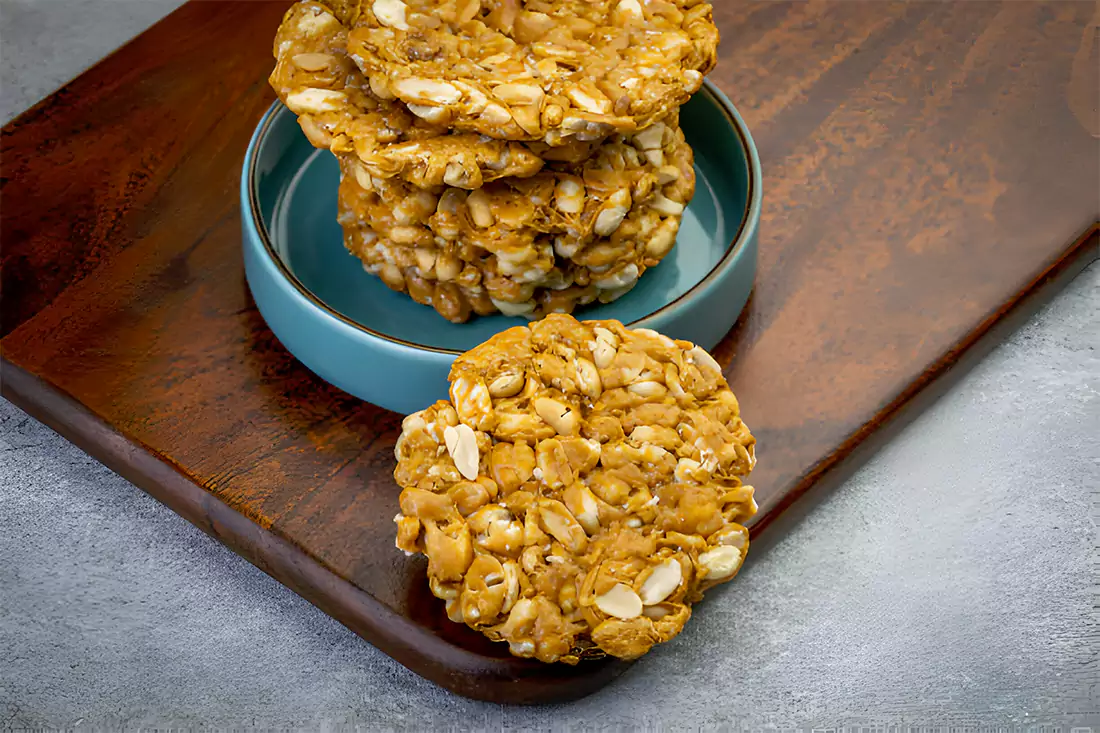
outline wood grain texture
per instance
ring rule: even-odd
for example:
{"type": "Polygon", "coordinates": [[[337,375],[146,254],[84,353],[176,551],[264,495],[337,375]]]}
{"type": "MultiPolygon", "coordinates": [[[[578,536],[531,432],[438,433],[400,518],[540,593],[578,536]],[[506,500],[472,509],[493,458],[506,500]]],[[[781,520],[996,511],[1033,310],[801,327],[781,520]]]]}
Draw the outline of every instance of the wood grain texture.
{"type": "MultiPolygon", "coordinates": [[[[398,494],[391,477],[399,418],[325,385],[287,354],[260,319],[243,283],[236,190],[246,140],[273,96],[266,86],[271,40],[286,2],[192,2],[3,129],[0,325],[4,394],[420,674],[464,695],[501,701],[532,702],[579,697],[622,671],[619,662],[555,668],[509,658],[504,649],[449,621],[426,589],[423,564],[391,549],[398,494]]],[[[712,76],[737,105],[757,140],[765,173],[757,290],[736,328],[717,350],[759,443],[757,532],[818,479],[872,437],[926,386],[991,337],[1005,316],[1032,310],[1049,287],[1095,259],[1100,181],[1095,7],[1087,3],[899,3],[849,2],[720,2],[714,13],[723,33],[720,68],[712,76]]]]}

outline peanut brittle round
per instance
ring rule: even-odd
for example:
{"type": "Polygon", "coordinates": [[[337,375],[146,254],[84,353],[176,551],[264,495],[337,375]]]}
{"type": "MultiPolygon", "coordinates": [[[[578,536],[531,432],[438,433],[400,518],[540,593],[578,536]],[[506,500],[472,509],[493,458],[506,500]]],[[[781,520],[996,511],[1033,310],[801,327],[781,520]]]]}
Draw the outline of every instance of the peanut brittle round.
{"type": "MultiPolygon", "coordinates": [[[[361,260],[366,271],[377,276],[391,289],[409,294],[416,302],[433,308],[453,323],[463,323],[474,314],[485,315],[500,313],[534,319],[549,313],[567,313],[596,301],[610,302],[631,288],[637,279],[629,264],[608,273],[612,277],[631,277],[626,285],[617,289],[599,289],[585,268],[567,262],[554,264],[536,285],[502,274],[496,256],[489,253],[476,262],[467,262],[443,250],[399,245],[384,239],[353,217],[343,220],[346,248],[361,260]]],[[[634,266],[641,271],[645,266],[634,266]]]]}
{"type": "Polygon", "coordinates": [[[552,315],[527,327],[509,329],[456,359],[450,374],[450,399],[405,418],[395,450],[401,512],[396,518],[398,548],[427,556],[430,591],[445,602],[448,616],[508,645],[513,655],[568,663],[605,654],[631,660],[679,633],[705,589],[734,577],[748,548],[748,532],[742,523],[757,511],[752,488],[741,481],[755,466],[755,440],[740,418],[739,406],[714,359],[704,349],[643,329],[628,329],[616,321],[579,322],[570,316],[552,315]]]}
{"type": "Polygon", "coordinates": [[[425,189],[374,177],[354,157],[341,157],[344,175],[340,191],[340,215],[349,248],[394,289],[407,290],[420,302],[432,305],[451,321],[462,322],[473,313],[484,314],[487,301],[506,315],[536,316],[553,312],[567,313],[592,301],[610,302],[631,289],[646,269],[660,263],[674,245],[684,207],[694,193],[693,156],[672,116],[669,124],[659,123],[635,135],[619,136],[600,145],[593,156],[580,165],[557,163],[530,178],[497,180],[471,192],[448,186],[425,189]],[[458,282],[444,294],[435,284],[442,282],[458,282]]]}
{"type": "Polygon", "coordinates": [[[541,140],[552,146],[574,140],[599,140],[610,134],[643,129],[681,105],[701,86],[703,76],[715,66],[718,38],[709,3],[692,0],[359,0],[347,46],[379,96],[402,99],[415,114],[430,122],[507,140],[541,140]]]}
{"type": "MultiPolygon", "coordinates": [[[[355,155],[372,177],[402,181],[422,188],[446,184],[472,190],[501,177],[526,177],[542,169],[543,159],[527,146],[514,142],[488,139],[474,133],[457,133],[414,116],[402,103],[380,100],[370,89],[368,82],[346,53],[347,30],[329,4],[307,0],[293,5],[287,12],[275,38],[276,66],[268,80],[283,103],[293,111],[311,144],[338,154],[355,155]]],[[[576,146],[562,155],[582,156],[587,149],[576,146]]]]}

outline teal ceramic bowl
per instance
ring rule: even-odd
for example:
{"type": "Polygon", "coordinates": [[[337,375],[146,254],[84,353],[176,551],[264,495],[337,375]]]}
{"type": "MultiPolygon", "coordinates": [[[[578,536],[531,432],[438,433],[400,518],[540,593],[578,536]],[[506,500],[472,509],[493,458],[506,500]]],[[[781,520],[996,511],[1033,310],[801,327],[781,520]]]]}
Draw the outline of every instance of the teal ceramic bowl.
{"type": "MultiPolygon", "coordinates": [[[[527,321],[497,315],[454,324],[369,275],[343,246],[342,232],[336,220],[339,167],[333,155],[310,146],[290,110],[277,103],[264,115],[251,140],[244,162],[240,189],[246,278],[262,317],[285,347],[321,378],[361,399],[401,413],[413,412],[447,396],[447,375],[452,359],[498,332],[527,321]]],[[[681,126],[695,153],[696,192],[683,218],[676,246],[661,264],[646,271],[632,291],[612,304],[589,306],[573,314],[581,319],[616,319],[632,327],[644,327],[712,349],[738,319],[752,289],[757,259],[757,230],[761,209],[761,173],[756,149],[746,126],[729,99],[708,82],[680,111],[681,126]]]]}

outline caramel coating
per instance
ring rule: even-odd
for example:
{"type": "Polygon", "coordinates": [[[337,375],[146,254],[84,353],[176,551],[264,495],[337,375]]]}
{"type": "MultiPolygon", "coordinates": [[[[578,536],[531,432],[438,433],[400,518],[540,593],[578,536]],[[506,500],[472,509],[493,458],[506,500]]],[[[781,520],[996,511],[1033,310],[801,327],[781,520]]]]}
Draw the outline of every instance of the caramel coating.
{"type": "Polygon", "coordinates": [[[422,118],[460,130],[477,132],[497,139],[541,140],[552,146],[574,139],[598,140],[610,134],[642,130],[684,103],[701,85],[703,76],[715,66],[718,33],[711,16],[711,5],[697,0],[397,0],[360,0],[352,14],[349,50],[378,93],[405,101],[422,118]]]}
{"type": "Polygon", "coordinates": [[[735,577],[748,547],[748,532],[742,523],[757,511],[752,488],[741,482],[755,464],[755,440],[740,418],[738,404],[714,359],[701,348],[643,329],[628,329],[616,321],[579,322],[567,315],[551,315],[539,322],[505,331],[455,360],[450,375],[450,399],[405,418],[395,450],[401,512],[396,518],[398,548],[427,555],[429,586],[445,602],[449,617],[509,645],[512,655],[574,664],[582,658],[608,654],[630,660],[680,632],[705,589],[735,577]]]}
{"type": "Polygon", "coordinates": [[[616,136],[599,146],[593,155],[579,165],[556,162],[533,177],[501,179],[470,193],[448,186],[422,190],[396,181],[374,178],[354,157],[343,156],[339,211],[347,247],[362,260],[368,272],[378,275],[390,288],[407,292],[420,303],[430,305],[454,323],[499,311],[509,315],[536,318],[547,313],[568,313],[593,301],[611,302],[630,290],[645,270],[658,264],[673,248],[683,212],[695,189],[693,156],[673,116],[639,134],[616,136]]]}
{"type": "MultiPolygon", "coordinates": [[[[419,187],[450,185],[472,190],[501,177],[529,177],[543,168],[543,158],[529,147],[516,142],[488,139],[473,133],[453,133],[444,125],[430,123],[411,113],[403,103],[380,99],[347,54],[347,29],[340,20],[348,11],[332,0],[326,3],[307,0],[290,6],[277,32],[274,47],[277,64],[268,80],[282,102],[296,114],[303,131],[313,146],[356,158],[373,178],[392,179],[419,187]]],[[[574,147],[563,150],[562,156],[582,156],[586,149],[574,147]]]]}

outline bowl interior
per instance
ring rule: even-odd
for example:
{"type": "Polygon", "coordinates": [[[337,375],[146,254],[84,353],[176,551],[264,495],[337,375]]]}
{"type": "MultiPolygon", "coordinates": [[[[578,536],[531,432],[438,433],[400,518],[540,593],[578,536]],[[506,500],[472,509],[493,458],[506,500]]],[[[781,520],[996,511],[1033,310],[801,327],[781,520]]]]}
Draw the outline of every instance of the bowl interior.
{"type": "MultiPolygon", "coordinates": [[[[500,331],[526,321],[503,316],[476,317],[466,324],[451,324],[429,307],[415,303],[407,295],[389,290],[380,280],[364,271],[358,260],[343,247],[342,231],[336,220],[339,167],[332,154],[312,147],[300,130],[292,112],[278,105],[269,115],[255,151],[256,200],[271,249],[293,281],[338,314],[373,333],[424,347],[460,351],[470,349],[500,331]]],[[[628,324],[643,318],[687,294],[727,256],[747,210],[748,164],[743,142],[726,110],[706,87],[681,109],[681,126],[695,153],[696,192],[685,212],[675,247],[660,265],[645,272],[633,290],[612,304],[593,304],[574,313],[582,319],[617,319],[628,324]]]]}

